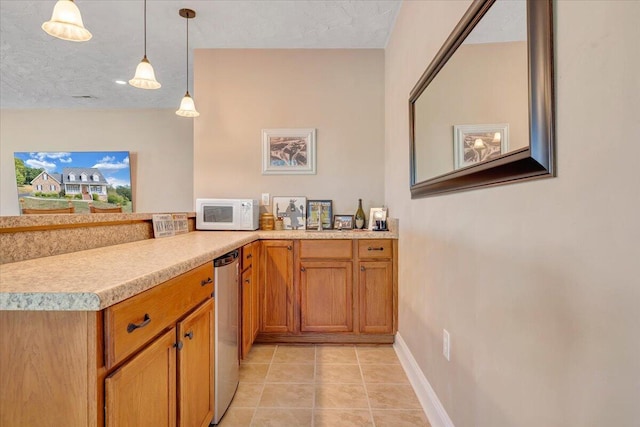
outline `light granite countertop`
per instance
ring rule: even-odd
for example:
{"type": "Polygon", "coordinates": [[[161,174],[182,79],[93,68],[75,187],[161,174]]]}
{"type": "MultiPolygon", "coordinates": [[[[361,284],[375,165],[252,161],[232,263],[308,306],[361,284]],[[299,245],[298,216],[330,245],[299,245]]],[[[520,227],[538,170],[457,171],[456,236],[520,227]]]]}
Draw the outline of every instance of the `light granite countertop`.
{"type": "Polygon", "coordinates": [[[259,239],[355,239],[398,238],[397,228],[393,231],[383,232],[361,231],[280,231],[222,232],[198,231],[162,239],[151,239],[0,265],[0,310],[48,311],[98,311],[124,300],[203,264],[232,250],[259,239]]]}

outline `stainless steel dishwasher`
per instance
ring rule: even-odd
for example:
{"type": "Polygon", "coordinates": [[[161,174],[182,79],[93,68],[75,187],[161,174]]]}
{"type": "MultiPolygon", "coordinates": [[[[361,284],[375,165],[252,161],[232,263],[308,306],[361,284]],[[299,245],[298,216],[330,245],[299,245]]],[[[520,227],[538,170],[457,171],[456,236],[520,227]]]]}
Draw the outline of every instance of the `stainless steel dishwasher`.
{"type": "Polygon", "coordinates": [[[238,306],[238,298],[239,250],[234,250],[214,260],[215,336],[215,366],[214,377],[215,391],[214,418],[211,424],[218,424],[229,406],[237,388],[239,379],[238,327],[239,323],[238,306]]]}

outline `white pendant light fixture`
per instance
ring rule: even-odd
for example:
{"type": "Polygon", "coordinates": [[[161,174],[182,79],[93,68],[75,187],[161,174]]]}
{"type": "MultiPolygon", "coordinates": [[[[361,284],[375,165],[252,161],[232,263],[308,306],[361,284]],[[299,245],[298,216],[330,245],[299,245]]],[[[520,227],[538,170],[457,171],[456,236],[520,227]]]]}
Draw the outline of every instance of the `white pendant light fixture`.
{"type": "Polygon", "coordinates": [[[189,66],[188,68],[189,50],[188,44],[189,34],[188,25],[189,19],[193,19],[196,15],[195,11],[188,9],[180,9],[179,14],[182,17],[186,18],[186,32],[187,34],[186,41],[186,95],[182,98],[179,109],[176,114],[183,117],[197,117],[201,114],[195,109],[195,105],[193,100],[189,93],[189,66]]]}
{"type": "Polygon", "coordinates": [[[51,19],[42,24],[42,29],[51,36],[65,40],[80,42],[87,41],[92,38],[92,34],[84,27],[81,15],[79,9],[72,0],[58,0],[54,8],[51,19]]]}
{"type": "Polygon", "coordinates": [[[129,84],[137,88],[146,89],[157,89],[161,87],[161,85],[156,79],[153,68],[147,58],[146,51],[146,37],[147,33],[146,26],[146,0],[144,0],[144,57],[138,65],[133,79],[129,80],[129,84]]]}

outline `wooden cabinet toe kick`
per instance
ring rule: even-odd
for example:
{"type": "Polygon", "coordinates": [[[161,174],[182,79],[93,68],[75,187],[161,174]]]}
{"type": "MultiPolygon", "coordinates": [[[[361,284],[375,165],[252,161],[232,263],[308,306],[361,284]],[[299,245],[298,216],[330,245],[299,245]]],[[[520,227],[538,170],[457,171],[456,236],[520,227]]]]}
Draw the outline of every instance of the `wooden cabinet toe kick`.
{"type": "Polygon", "coordinates": [[[363,334],[359,335],[348,333],[343,334],[337,333],[317,333],[296,335],[271,333],[259,333],[255,341],[257,343],[269,344],[280,343],[298,343],[321,344],[325,343],[336,344],[394,344],[394,334],[363,334]]]}

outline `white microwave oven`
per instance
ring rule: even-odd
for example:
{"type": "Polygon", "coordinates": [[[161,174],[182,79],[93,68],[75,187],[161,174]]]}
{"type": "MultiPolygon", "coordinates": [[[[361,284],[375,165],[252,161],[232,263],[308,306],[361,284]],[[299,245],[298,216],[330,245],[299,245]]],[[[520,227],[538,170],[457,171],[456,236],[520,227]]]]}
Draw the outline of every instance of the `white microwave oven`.
{"type": "Polygon", "coordinates": [[[259,226],[259,205],[258,200],[244,199],[196,199],[196,229],[201,230],[257,230],[259,226]]]}

